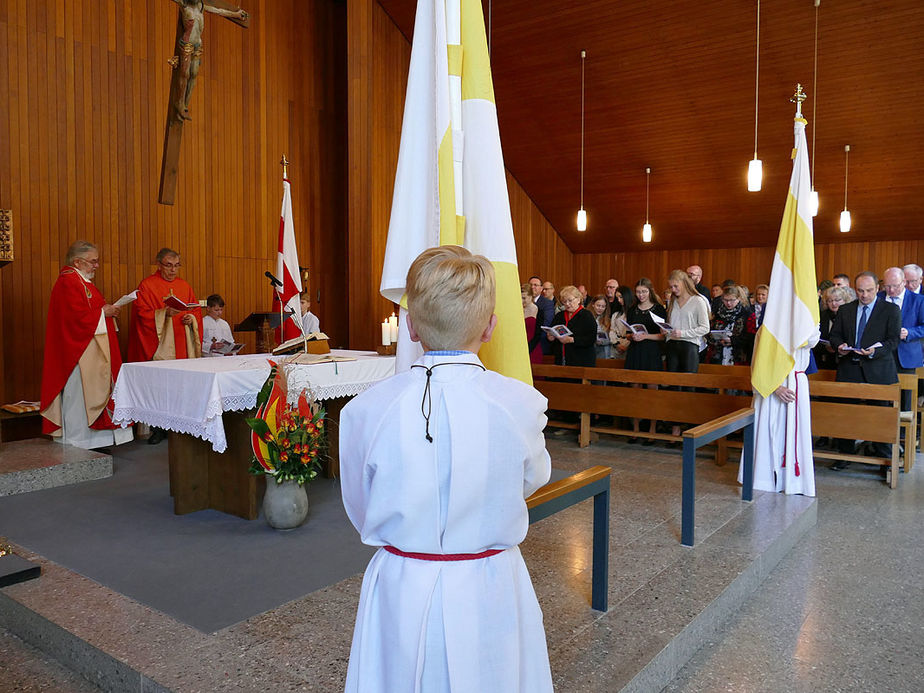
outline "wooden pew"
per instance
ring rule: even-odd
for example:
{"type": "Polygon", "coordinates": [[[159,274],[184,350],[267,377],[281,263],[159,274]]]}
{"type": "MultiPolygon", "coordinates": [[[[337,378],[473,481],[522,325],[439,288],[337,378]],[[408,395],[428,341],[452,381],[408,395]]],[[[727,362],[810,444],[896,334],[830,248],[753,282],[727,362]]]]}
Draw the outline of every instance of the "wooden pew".
{"type": "Polygon", "coordinates": [[[584,448],[591,443],[591,432],[682,442],[681,436],[623,429],[614,426],[590,425],[590,414],[646,418],[698,425],[751,405],[751,395],[728,394],[734,390],[750,392],[750,376],[741,374],[679,373],[640,371],[617,368],[587,368],[533,364],[534,386],[548,398],[550,409],[580,413],[580,423],[576,425],[550,421],[550,425],[579,429],[579,445],[584,448]],[[655,384],[662,386],[697,388],[693,391],[604,386],[590,381],[626,384],[655,384]]]}
{"type": "Polygon", "coordinates": [[[593,521],[592,576],[592,592],[591,605],[593,609],[605,612],[607,608],[608,593],[609,503],[610,480],[611,468],[604,466],[595,466],[565,478],[548,484],[539,489],[526,500],[530,524],[534,523],[590,497],[594,498],[593,521]]]}

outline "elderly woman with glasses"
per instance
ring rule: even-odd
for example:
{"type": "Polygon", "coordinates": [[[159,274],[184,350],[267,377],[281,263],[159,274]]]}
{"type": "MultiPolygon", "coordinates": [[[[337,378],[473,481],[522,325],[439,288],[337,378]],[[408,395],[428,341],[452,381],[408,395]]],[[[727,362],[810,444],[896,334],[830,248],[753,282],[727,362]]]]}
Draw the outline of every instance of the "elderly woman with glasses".
{"type": "Polygon", "coordinates": [[[595,346],[597,333],[597,322],[592,313],[582,306],[580,291],[574,286],[564,286],[558,294],[564,309],[552,319],[551,327],[565,326],[571,334],[559,335],[548,332],[547,339],[551,342],[556,364],[573,366],[594,367],[596,362],[595,346]]]}

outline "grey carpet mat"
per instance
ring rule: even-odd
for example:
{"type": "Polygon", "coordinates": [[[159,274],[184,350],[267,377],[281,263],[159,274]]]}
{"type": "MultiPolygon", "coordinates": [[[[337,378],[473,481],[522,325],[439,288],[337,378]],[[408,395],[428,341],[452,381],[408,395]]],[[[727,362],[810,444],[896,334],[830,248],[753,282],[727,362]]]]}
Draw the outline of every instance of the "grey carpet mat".
{"type": "Polygon", "coordinates": [[[166,443],[153,447],[137,442],[114,448],[112,478],[0,498],[0,535],[92,580],[165,613],[204,632],[214,632],[363,571],[375,550],[363,545],[344,512],[337,480],[320,479],[309,487],[309,518],[299,529],[281,532],[268,527],[262,516],[253,522],[211,510],[176,516],[169,493],[166,443]]]}
{"type": "MultiPolygon", "coordinates": [[[[253,522],[211,510],[176,516],[169,493],[166,443],[152,447],[141,441],[113,448],[113,474],[112,478],[0,498],[0,534],[56,563],[204,632],[214,632],[362,572],[375,550],[363,545],[343,510],[338,481],[321,479],[309,486],[309,516],[305,524],[294,530],[281,532],[268,527],[262,516],[253,522]]],[[[553,469],[552,480],[568,475],[553,469]]]]}

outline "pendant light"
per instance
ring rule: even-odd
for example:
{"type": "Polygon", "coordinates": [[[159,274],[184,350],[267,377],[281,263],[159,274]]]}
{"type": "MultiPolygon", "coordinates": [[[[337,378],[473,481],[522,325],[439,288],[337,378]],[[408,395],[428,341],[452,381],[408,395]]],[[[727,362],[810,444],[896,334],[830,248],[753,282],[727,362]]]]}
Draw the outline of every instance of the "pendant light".
{"type": "Polygon", "coordinates": [[[811,184],[810,203],[809,205],[812,218],[818,215],[819,204],[819,197],[817,192],[814,187],[815,151],[815,135],[817,127],[816,111],[818,97],[817,74],[818,21],[818,9],[821,0],[814,0],[815,14],[814,53],[813,88],[814,92],[812,122],[812,145],[811,168],[811,184]]]}
{"type": "Polygon", "coordinates": [[[578,211],[577,225],[578,231],[587,231],[587,212],[584,211],[584,60],[587,56],[587,51],[581,51],[581,207],[578,211]]]}
{"type": "Polygon", "coordinates": [[[847,207],[847,191],[848,169],[848,165],[850,146],[848,143],[845,147],[845,182],[844,209],[840,215],[840,230],[843,234],[849,232],[851,227],[851,217],[847,207]]]}
{"type": "Polygon", "coordinates": [[[758,106],[759,70],[760,3],[760,0],[757,0],[757,16],[756,49],[755,86],[755,129],[754,158],[749,162],[747,180],[747,190],[753,192],[760,191],[762,183],[762,161],[757,158],[758,106]]]}
{"type": "Polygon", "coordinates": [[[646,220],[643,226],[642,237],[643,242],[648,243],[652,242],[652,227],[649,221],[649,203],[650,199],[649,195],[650,187],[650,175],[651,171],[650,167],[646,167],[645,171],[646,173],[646,220]]]}
{"type": "Polygon", "coordinates": [[[581,150],[580,173],[580,208],[577,214],[576,223],[577,231],[582,232],[586,230],[587,226],[587,215],[583,205],[584,162],[584,121],[585,65],[586,51],[581,49],[581,71],[582,75],[581,82],[581,150]]]}

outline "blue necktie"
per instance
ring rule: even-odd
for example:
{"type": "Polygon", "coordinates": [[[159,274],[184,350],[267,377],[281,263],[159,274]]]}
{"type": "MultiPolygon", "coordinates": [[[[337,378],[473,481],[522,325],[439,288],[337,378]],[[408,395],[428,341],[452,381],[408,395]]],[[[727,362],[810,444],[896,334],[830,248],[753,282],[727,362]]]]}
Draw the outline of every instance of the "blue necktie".
{"type": "Polygon", "coordinates": [[[863,305],[862,312],[857,329],[857,333],[855,343],[856,348],[860,348],[863,332],[867,323],[869,309],[869,305],[863,305]]]}

